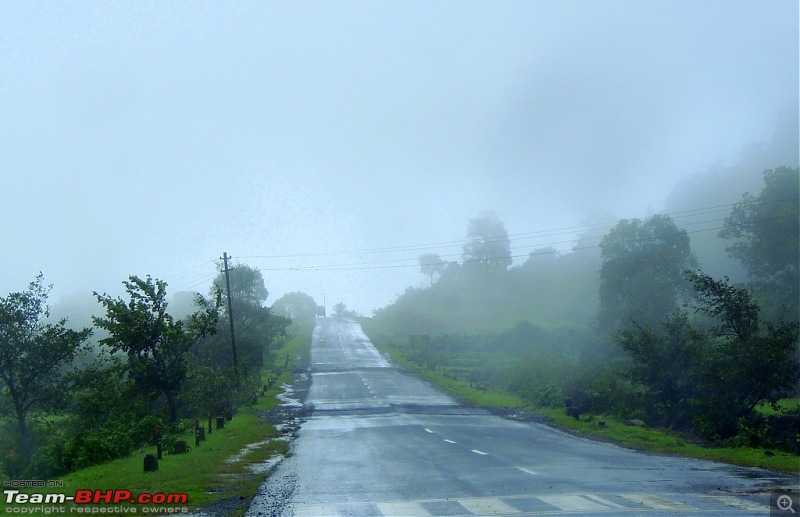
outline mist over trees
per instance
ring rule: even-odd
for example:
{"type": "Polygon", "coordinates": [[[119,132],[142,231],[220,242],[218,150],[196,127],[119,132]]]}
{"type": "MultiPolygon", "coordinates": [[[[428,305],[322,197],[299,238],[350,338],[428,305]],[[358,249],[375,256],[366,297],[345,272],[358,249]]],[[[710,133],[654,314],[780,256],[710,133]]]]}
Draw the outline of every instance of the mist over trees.
{"type": "Polygon", "coordinates": [[[274,314],[296,320],[313,320],[317,313],[317,304],[313,297],[305,293],[299,292],[290,292],[283,295],[272,304],[271,309],[274,314]]]}
{"type": "Polygon", "coordinates": [[[658,325],[664,317],[677,309],[679,303],[687,298],[689,286],[684,276],[685,271],[696,267],[697,263],[690,249],[688,234],[677,227],[669,215],[655,215],[644,220],[622,220],[605,235],[600,244],[601,254],[598,329],[602,335],[610,335],[635,323],[651,327],[658,325]]]}
{"type": "Polygon", "coordinates": [[[767,304],[773,313],[783,306],[792,314],[797,314],[800,295],[800,272],[798,268],[798,240],[800,236],[800,183],[798,179],[798,169],[783,167],[764,172],[764,187],[757,197],[746,192],[725,219],[725,226],[719,233],[720,237],[734,241],[726,249],[730,256],[740,261],[747,271],[750,285],[760,299],[767,304]]]}
{"type": "Polygon", "coordinates": [[[481,213],[478,217],[471,218],[468,223],[467,236],[468,242],[464,245],[462,257],[465,267],[489,273],[493,273],[507,270],[512,263],[509,237],[504,225],[499,219],[496,213],[490,211],[481,213]]]}
{"type": "Polygon", "coordinates": [[[77,355],[86,351],[86,341],[92,330],[87,328],[79,331],[66,328],[64,319],[54,323],[44,323],[50,312],[47,303],[50,287],[44,285],[43,275],[39,274],[26,291],[0,298],[0,379],[3,389],[1,393],[11,402],[15,416],[23,463],[30,462],[33,451],[33,439],[29,431],[29,415],[32,410],[46,411],[64,403],[65,370],[77,355]]]}
{"type": "Polygon", "coordinates": [[[421,273],[429,277],[431,286],[433,285],[434,275],[441,275],[446,267],[446,263],[442,260],[438,254],[424,254],[419,257],[421,273]]]}
{"type": "MultiPolygon", "coordinates": [[[[373,339],[392,343],[421,365],[470,381],[515,392],[535,404],[560,406],[568,396],[581,411],[645,419],[652,424],[692,432],[712,442],[793,447],[775,435],[754,409],[796,392],[800,378],[798,358],[798,303],[800,170],[794,166],[750,172],[754,193],[727,193],[727,203],[704,202],[703,192],[681,195],[699,203],[676,213],[621,220],[604,228],[590,225],[568,252],[546,246],[533,250],[522,264],[512,266],[511,241],[499,216],[488,211],[468,221],[462,262],[435,269],[438,279],[426,288],[410,288],[364,323],[373,339]],[[411,334],[428,334],[428,346],[410,345],[411,334]],[[703,246],[702,261],[693,251],[695,241],[703,246]]],[[[420,259],[421,271],[433,280],[432,255],[420,259]]]]}
{"type": "Polygon", "coordinates": [[[693,224],[685,228],[689,231],[692,250],[704,271],[717,278],[727,276],[735,283],[747,282],[748,274],[742,263],[729,255],[726,249],[732,243],[718,235],[732,204],[740,201],[744,193],[757,194],[763,187],[762,171],[782,166],[793,168],[800,166],[798,147],[800,140],[800,130],[797,123],[798,105],[788,107],[778,120],[774,136],[766,143],[752,144],[744,148],[736,160],[728,164],[718,163],[706,170],[685,178],[676,184],[665,200],[664,207],[667,213],[685,215],[695,214],[702,207],[715,207],[703,212],[708,214],[704,224],[693,224]]]}

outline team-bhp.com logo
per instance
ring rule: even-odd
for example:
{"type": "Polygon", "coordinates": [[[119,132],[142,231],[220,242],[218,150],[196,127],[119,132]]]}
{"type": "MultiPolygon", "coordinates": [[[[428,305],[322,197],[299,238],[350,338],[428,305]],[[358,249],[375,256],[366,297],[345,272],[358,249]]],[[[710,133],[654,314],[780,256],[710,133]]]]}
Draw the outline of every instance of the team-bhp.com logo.
{"type": "Polygon", "coordinates": [[[187,505],[189,496],[185,493],[146,493],[134,494],[130,491],[123,489],[101,490],[77,490],[74,495],[70,495],[55,493],[23,493],[19,490],[6,488],[3,492],[6,505],[6,513],[20,514],[81,513],[112,513],[116,514],[129,513],[188,513],[188,507],[177,507],[173,505],[187,505]],[[156,505],[154,506],[142,506],[137,510],[137,505],[156,505]],[[62,505],[73,503],[69,508],[62,505]],[[119,505],[109,507],[100,505],[119,505]],[[30,505],[43,505],[38,507],[34,507],[30,505]]]}

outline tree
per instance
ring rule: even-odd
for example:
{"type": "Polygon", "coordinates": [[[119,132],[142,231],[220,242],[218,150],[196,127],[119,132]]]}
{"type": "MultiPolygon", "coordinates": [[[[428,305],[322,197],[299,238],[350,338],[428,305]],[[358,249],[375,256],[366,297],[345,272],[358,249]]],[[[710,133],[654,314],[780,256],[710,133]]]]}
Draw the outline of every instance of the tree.
{"type": "Polygon", "coordinates": [[[107,295],[94,294],[106,310],[106,318],[94,317],[95,325],[108,331],[109,337],[99,340],[101,344],[109,347],[112,352],[122,352],[127,356],[126,370],[138,388],[147,394],[162,394],[166,399],[171,423],[178,420],[177,399],[178,392],[185,379],[187,371],[187,351],[203,337],[215,332],[220,302],[218,297],[215,305],[198,295],[197,300],[199,310],[186,319],[177,321],[167,311],[166,292],[167,282],[152,279],[149,275],[145,281],[135,276],[130,276],[128,281],[123,282],[130,299],[127,303],[122,298],[114,299],[107,295]]]}
{"type": "Polygon", "coordinates": [[[783,167],[764,171],[764,186],[760,194],[756,197],[746,193],[725,219],[724,227],[718,236],[735,241],[726,249],[731,257],[739,259],[748,271],[751,284],[762,299],[768,299],[776,306],[783,304],[790,308],[793,314],[797,314],[800,295],[800,207],[800,169],[783,167]]]}
{"type": "Polygon", "coordinates": [[[509,238],[503,223],[493,211],[481,212],[478,217],[469,219],[467,235],[468,241],[463,247],[462,257],[465,264],[469,264],[490,273],[507,270],[512,263],[509,238]]]}
{"type": "MultiPolygon", "coordinates": [[[[262,273],[257,269],[243,264],[229,267],[228,273],[231,290],[231,297],[233,302],[246,302],[260,305],[267,300],[269,293],[265,285],[262,273]]],[[[226,292],[226,282],[224,270],[220,272],[214,280],[211,291],[213,297],[217,290],[224,293],[226,292]]]]}
{"type": "Polygon", "coordinates": [[[419,258],[421,269],[421,273],[429,276],[431,285],[433,285],[433,278],[434,274],[441,275],[445,268],[446,264],[442,260],[438,254],[422,254],[419,258]]]}
{"type": "Polygon", "coordinates": [[[348,311],[345,304],[343,302],[339,302],[335,304],[333,308],[334,316],[339,318],[344,317],[348,314],[348,311]]]}
{"type": "MultiPolygon", "coordinates": [[[[257,375],[264,363],[264,356],[268,354],[271,343],[274,338],[284,334],[289,322],[286,318],[274,315],[264,304],[269,294],[260,271],[255,268],[242,264],[229,268],[231,302],[238,363],[241,365],[241,373],[246,377],[257,375]]],[[[217,338],[210,343],[207,349],[199,352],[208,365],[232,364],[230,325],[227,323],[228,307],[224,305],[221,312],[226,318],[219,324],[217,338]]],[[[213,281],[211,292],[226,292],[225,274],[221,271],[213,281]]]]}
{"type": "Polygon", "coordinates": [[[752,418],[756,406],[763,403],[774,404],[795,389],[800,376],[800,366],[797,359],[798,341],[800,337],[800,325],[795,315],[793,319],[766,323],[761,319],[759,306],[746,289],[730,285],[727,279],[717,281],[704,273],[690,273],[690,280],[698,294],[695,310],[718,323],[711,330],[705,355],[699,361],[704,389],[699,393],[696,404],[698,411],[697,421],[698,431],[710,438],[727,438],[736,434],[743,419],[752,418]]]}
{"type": "Polygon", "coordinates": [[[637,325],[623,330],[615,336],[616,341],[629,355],[634,361],[627,369],[626,374],[634,383],[641,383],[647,387],[647,392],[644,398],[645,410],[650,421],[657,425],[682,429],[690,427],[692,422],[692,398],[697,395],[698,379],[698,361],[702,354],[706,336],[691,326],[687,313],[677,313],[667,318],[660,329],[647,328],[637,325]]]}
{"type": "Polygon", "coordinates": [[[660,330],[636,326],[619,332],[616,336],[617,341],[634,361],[628,372],[632,380],[645,385],[647,408],[652,418],[661,418],[663,423],[682,428],[691,427],[704,437],[717,441],[733,437],[740,431],[742,423],[754,418],[756,406],[763,403],[773,404],[792,390],[800,377],[800,368],[796,355],[800,327],[797,320],[764,325],[760,318],[760,308],[746,290],[729,284],[727,280],[716,280],[701,272],[687,274],[696,295],[693,305],[698,314],[710,319],[711,326],[702,321],[693,322],[686,312],[676,313],[662,325],[660,330]]]}
{"type": "Polygon", "coordinates": [[[51,286],[43,285],[43,276],[41,272],[24,292],[11,293],[6,298],[0,298],[0,378],[5,386],[4,395],[9,398],[13,407],[21,440],[23,457],[27,464],[32,454],[32,444],[28,426],[28,415],[32,408],[48,409],[64,392],[64,370],[80,352],[87,348],[87,340],[91,333],[91,329],[72,330],[65,327],[66,318],[53,323],[44,322],[50,316],[47,300],[51,286]]]}
{"type": "Polygon", "coordinates": [[[313,320],[317,313],[317,302],[309,295],[302,292],[290,292],[285,294],[273,303],[271,307],[274,314],[287,317],[295,320],[313,320]]]}
{"type": "Polygon", "coordinates": [[[611,334],[615,331],[630,327],[633,322],[644,328],[657,328],[669,315],[677,310],[679,298],[688,295],[691,289],[684,275],[685,271],[695,267],[696,262],[691,252],[688,235],[685,230],[679,229],[668,215],[656,215],[643,221],[638,219],[620,221],[601,241],[600,296],[600,305],[598,317],[599,330],[604,334],[611,334]]]}

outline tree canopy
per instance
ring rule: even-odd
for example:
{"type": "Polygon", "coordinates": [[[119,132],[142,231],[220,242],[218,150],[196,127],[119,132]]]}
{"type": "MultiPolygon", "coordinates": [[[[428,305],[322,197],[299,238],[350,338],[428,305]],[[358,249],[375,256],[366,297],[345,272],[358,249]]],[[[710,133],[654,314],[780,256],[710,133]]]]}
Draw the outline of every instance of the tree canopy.
{"type": "Polygon", "coordinates": [[[467,237],[468,241],[463,247],[462,257],[465,264],[474,269],[479,269],[490,272],[506,271],[512,262],[509,237],[504,225],[495,212],[488,211],[481,213],[478,217],[469,219],[468,224],[467,237]]]}
{"type": "Polygon", "coordinates": [[[697,295],[693,304],[695,311],[710,319],[712,326],[691,321],[687,312],[674,313],[659,329],[639,326],[624,330],[617,335],[616,340],[634,361],[628,371],[632,380],[646,387],[645,406],[651,421],[684,429],[692,428],[707,438],[717,441],[735,436],[753,415],[756,406],[763,403],[774,403],[793,389],[800,378],[800,367],[795,356],[799,328],[797,320],[762,325],[759,307],[745,289],[730,285],[727,280],[716,280],[703,273],[689,273],[688,277],[697,295]]]}
{"type": "Polygon", "coordinates": [[[91,334],[91,329],[72,330],[65,327],[66,318],[50,324],[45,321],[49,314],[47,303],[50,287],[44,285],[41,272],[25,291],[10,294],[0,300],[0,377],[6,389],[1,393],[9,398],[16,416],[24,461],[29,461],[32,453],[31,438],[28,429],[28,415],[31,408],[48,409],[64,394],[64,370],[79,353],[86,348],[86,341],[91,334]]]}
{"type": "Polygon", "coordinates": [[[272,312],[277,315],[287,317],[294,320],[313,320],[317,313],[317,304],[313,297],[303,292],[289,292],[277,299],[271,306],[272,312]]]}
{"type": "Polygon", "coordinates": [[[796,168],[783,167],[764,171],[764,187],[758,196],[745,193],[725,220],[725,227],[720,231],[719,236],[734,241],[727,249],[730,256],[740,260],[747,270],[750,282],[761,298],[770,298],[789,307],[792,313],[797,313],[800,294],[800,185],[800,170],[796,168]]]}
{"type": "MultiPolygon", "coordinates": [[[[267,300],[269,293],[265,285],[262,273],[256,268],[243,264],[229,267],[228,274],[230,282],[230,289],[232,301],[237,302],[244,302],[261,305],[267,300]]],[[[212,289],[212,297],[216,290],[226,293],[226,281],[224,271],[220,271],[213,282],[212,289]]]]}
{"type": "Polygon", "coordinates": [[[677,227],[669,215],[656,215],[648,219],[622,220],[603,237],[600,246],[601,251],[599,328],[604,335],[630,326],[632,322],[645,327],[656,327],[678,308],[679,297],[689,294],[690,287],[683,273],[696,266],[696,262],[691,252],[688,234],[677,227]]]}
{"type": "Polygon", "coordinates": [[[107,295],[94,294],[106,310],[106,317],[94,317],[95,325],[108,331],[109,336],[99,342],[115,352],[123,352],[127,357],[126,370],[137,386],[146,393],[161,393],[166,398],[170,422],[178,421],[177,394],[186,377],[187,369],[186,352],[201,338],[216,331],[218,304],[213,305],[198,295],[197,302],[201,308],[186,320],[177,321],[167,312],[166,291],[166,282],[148,277],[143,280],[135,276],[130,276],[128,281],[123,282],[129,298],[127,302],[121,298],[114,299],[107,295]]]}
{"type": "Polygon", "coordinates": [[[446,264],[440,257],[438,254],[430,253],[420,255],[419,260],[422,274],[429,276],[431,285],[433,284],[433,276],[442,274],[445,268],[446,264]]]}

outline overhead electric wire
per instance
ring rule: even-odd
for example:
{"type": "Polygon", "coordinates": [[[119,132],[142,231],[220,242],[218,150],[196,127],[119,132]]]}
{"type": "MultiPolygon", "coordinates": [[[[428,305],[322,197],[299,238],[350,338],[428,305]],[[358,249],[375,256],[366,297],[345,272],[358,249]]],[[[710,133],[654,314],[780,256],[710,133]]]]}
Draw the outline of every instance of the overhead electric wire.
{"type": "MultiPolygon", "coordinates": [[[[317,265],[290,267],[260,268],[264,271],[347,271],[405,268],[410,267],[419,267],[418,259],[414,258],[381,261],[349,264],[325,265],[317,265]],[[403,264],[392,264],[396,262],[410,262],[403,264]]],[[[501,256],[482,259],[463,259],[462,263],[480,262],[486,260],[502,260],[528,257],[532,255],[559,254],[565,252],[554,249],[550,250],[543,249],[553,244],[568,243],[574,241],[561,241],[557,242],[544,243],[534,246],[543,251],[539,252],[501,256]]],[[[793,217],[800,217],[800,213],[799,213],[729,225],[725,225],[688,231],[684,230],[688,234],[693,234],[740,226],[745,226],[757,223],[778,220],[793,217]]],[[[569,251],[576,251],[599,248],[600,244],[595,245],[574,247],[569,251]]],[[[724,219],[715,219],[685,224],[704,224],[713,222],[724,221],[724,219]]],[[[529,248],[533,246],[525,246],[529,248]]]]}
{"type": "MultiPolygon", "coordinates": [[[[422,251],[463,246],[469,239],[465,239],[375,248],[283,254],[255,255],[238,256],[239,259],[270,259],[293,258],[306,258],[328,256],[353,255],[383,253],[393,253],[405,251],[422,251]]],[[[514,242],[526,239],[576,234],[591,231],[605,230],[614,227],[620,220],[590,224],[509,234],[507,238],[489,239],[484,240],[485,243],[498,242],[514,242]]],[[[732,203],[679,211],[661,214],[676,219],[682,219],[722,212],[726,212],[740,202],[732,203]]],[[[759,203],[769,203],[781,201],[787,198],[773,198],[759,203]]]]}

